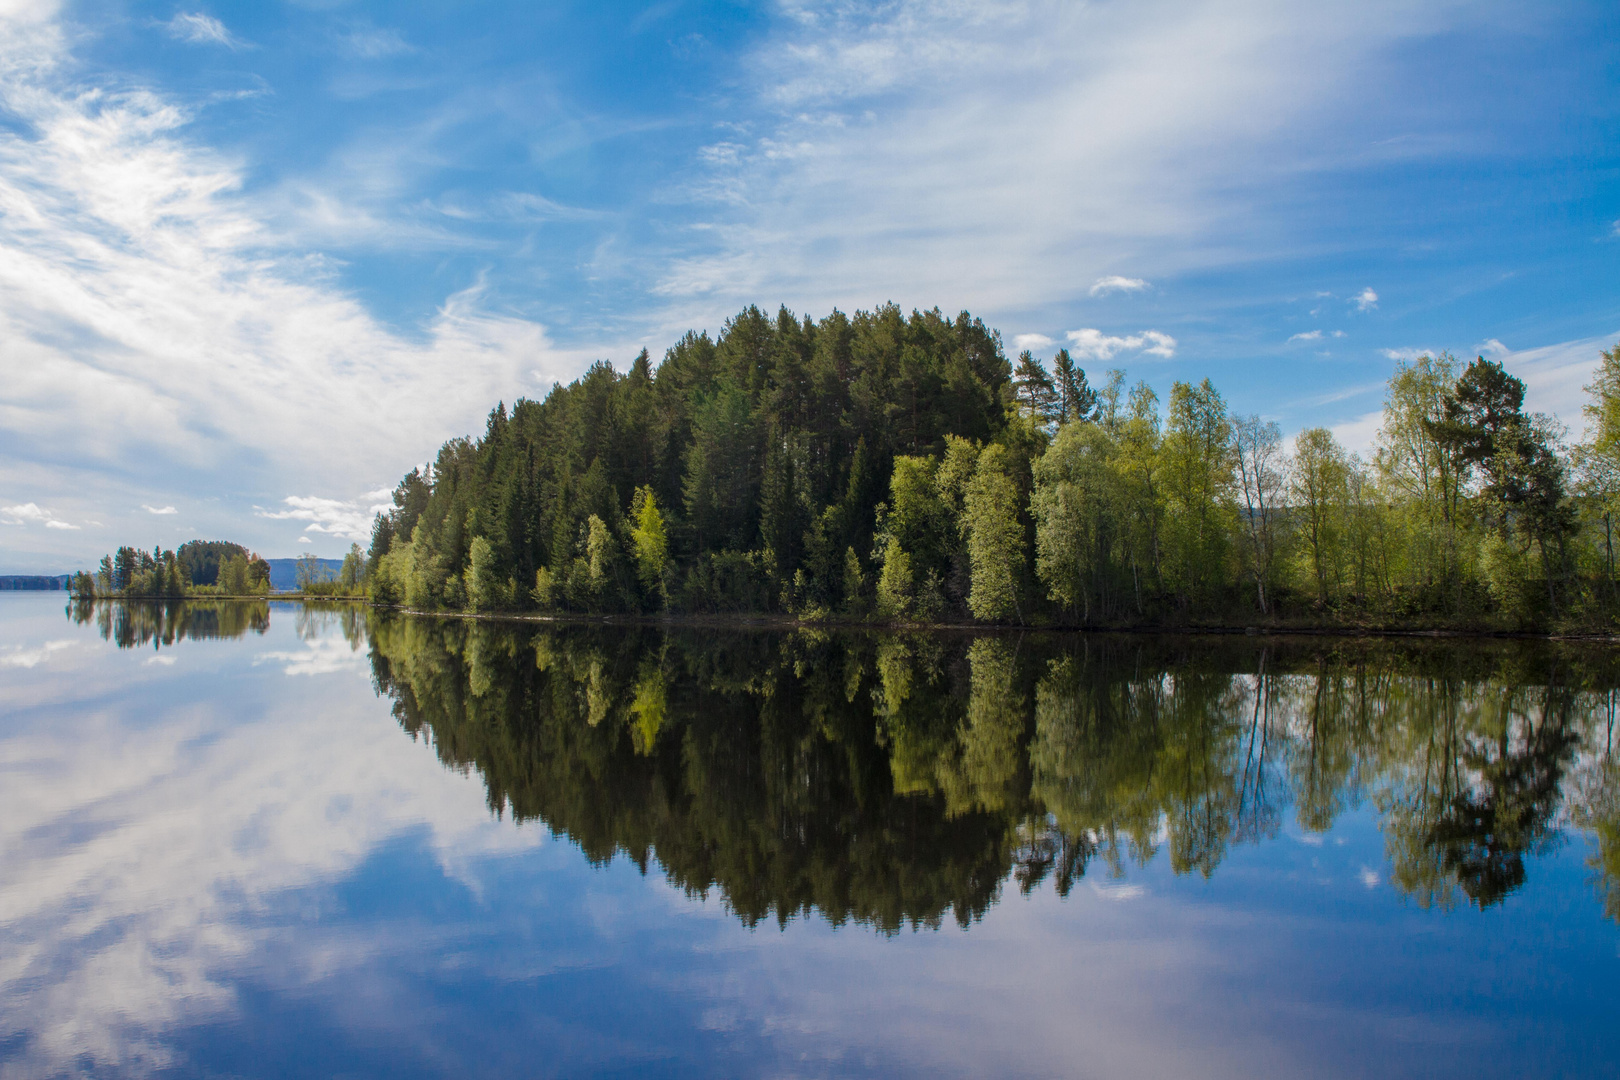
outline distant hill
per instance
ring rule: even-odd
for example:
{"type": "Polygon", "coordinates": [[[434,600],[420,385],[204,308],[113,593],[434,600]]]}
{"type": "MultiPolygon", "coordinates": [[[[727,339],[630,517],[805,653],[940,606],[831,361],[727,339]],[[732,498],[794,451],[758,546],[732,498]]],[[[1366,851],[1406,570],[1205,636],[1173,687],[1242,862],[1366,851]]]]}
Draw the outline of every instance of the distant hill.
{"type": "Polygon", "coordinates": [[[60,591],[66,588],[70,575],[43,576],[39,575],[0,575],[0,591],[60,591]]]}
{"type": "MultiPolygon", "coordinates": [[[[270,566],[270,585],[273,591],[289,591],[297,588],[297,565],[299,560],[295,558],[266,559],[270,566]]],[[[342,567],[342,560],[328,559],[320,559],[321,566],[330,577],[335,578],[342,567]]]]}

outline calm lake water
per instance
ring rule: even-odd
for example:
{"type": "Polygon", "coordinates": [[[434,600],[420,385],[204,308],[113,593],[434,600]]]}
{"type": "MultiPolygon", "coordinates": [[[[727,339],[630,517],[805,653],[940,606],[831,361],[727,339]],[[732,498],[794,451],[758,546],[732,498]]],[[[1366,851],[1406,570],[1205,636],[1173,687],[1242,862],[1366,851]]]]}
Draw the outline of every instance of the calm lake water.
{"type": "Polygon", "coordinates": [[[1620,761],[1613,755],[1620,651],[1535,644],[937,634],[778,633],[478,624],[260,604],[64,609],[61,595],[0,594],[0,1076],[1590,1076],[1620,1069],[1620,761]]]}

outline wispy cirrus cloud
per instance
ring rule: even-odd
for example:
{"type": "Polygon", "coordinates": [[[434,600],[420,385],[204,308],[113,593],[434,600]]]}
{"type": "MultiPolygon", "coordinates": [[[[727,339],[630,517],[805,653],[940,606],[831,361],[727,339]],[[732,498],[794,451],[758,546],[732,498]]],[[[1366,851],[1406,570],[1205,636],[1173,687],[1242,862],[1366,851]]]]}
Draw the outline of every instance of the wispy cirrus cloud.
{"type": "Polygon", "coordinates": [[[1319,329],[1315,329],[1310,331],[1297,333],[1288,338],[1288,343],[1297,342],[1312,342],[1321,340],[1323,336],[1323,332],[1319,329]]]}
{"type": "Polygon", "coordinates": [[[771,295],[820,309],[894,295],[937,297],[955,308],[1024,310],[1117,291],[1145,291],[1149,279],[1219,263],[1223,250],[1284,249],[1287,242],[1255,231],[1272,178],[1414,153],[1411,141],[1348,144],[1327,134],[1364,109],[1364,97],[1350,89],[1387,61],[1392,47],[1449,25],[1453,12],[1394,0],[1375,0],[1376,15],[1252,0],[1229,4],[1176,0],[1143,7],[1078,5],[1057,0],[896,0],[880,5],[796,3],[743,68],[762,115],[729,127],[714,141],[684,194],[710,206],[699,234],[709,250],[684,253],[661,266],[655,293],[691,307],[771,295]],[[1152,272],[1129,278],[1106,270],[1127,260],[1152,272]]]}
{"type": "MultiPolygon", "coordinates": [[[[52,491],[71,490],[84,505],[117,505],[134,477],[145,487],[156,474],[196,491],[284,492],[332,487],[365,491],[449,437],[477,428],[493,402],[539,391],[584,366],[582,357],[553,348],[538,323],[484,307],[482,282],[451,295],[421,324],[396,329],[380,321],[308,251],[285,246],[271,222],[280,206],[243,193],[242,164],[189,138],[189,108],[150,90],[103,87],[78,81],[65,36],[46,11],[0,12],[0,107],[17,120],[0,130],[0,338],[7,342],[7,377],[0,381],[0,424],[13,450],[0,451],[0,495],[14,505],[8,520],[72,531],[79,527],[39,509],[52,491]]],[[[252,494],[238,502],[209,504],[222,522],[248,520],[252,494]]],[[[318,516],[309,523],[346,538],[364,534],[338,520],[318,516]]],[[[161,495],[136,513],[143,519],[169,505],[161,495]]]]}
{"type": "Polygon", "coordinates": [[[1438,357],[1444,350],[1427,347],[1403,346],[1402,347],[1384,348],[1377,351],[1388,360],[1409,363],[1423,357],[1438,357]]]}
{"type": "Polygon", "coordinates": [[[143,504],[141,508],[149,514],[159,516],[175,515],[179,512],[176,507],[172,505],[157,507],[147,504],[143,504]]]}
{"type": "Polygon", "coordinates": [[[234,50],[242,48],[247,44],[232,34],[220,20],[205,14],[180,12],[164,25],[171,37],[192,44],[210,44],[223,46],[234,50]]]}
{"type": "Polygon", "coordinates": [[[361,26],[352,29],[342,35],[342,42],[348,52],[362,59],[381,59],[409,55],[417,51],[396,29],[361,26]]]}
{"type": "Polygon", "coordinates": [[[1066,335],[1077,358],[1108,361],[1118,353],[1128,351],[1139,351],[1144,355],[1166,359],[1174,357],[1178,342],[1172,336],[1155,330],[1147,330],[1137,334],[1122,336],[1111,336],[1093,328],[1084,328],[1070,331],[1066,335]]]}

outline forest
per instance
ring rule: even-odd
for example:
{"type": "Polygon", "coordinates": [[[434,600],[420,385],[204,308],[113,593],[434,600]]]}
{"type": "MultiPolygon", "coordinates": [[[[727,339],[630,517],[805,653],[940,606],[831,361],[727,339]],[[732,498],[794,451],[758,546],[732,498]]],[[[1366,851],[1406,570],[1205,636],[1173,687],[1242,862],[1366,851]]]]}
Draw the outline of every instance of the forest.
{"type": "Polygon", "coordinates": [[[815,320],[748,307],[713,337],[689,332],[655,366],[645,350],[621,373],[600,361],[573,383],[492,411],[483,437],[448,441],[430,466],[407,473],[375,525],[365,570],[373,600],[420,610],[780,614],[806,620],[1097,626],[1295,625],[1522,630],[1612,627],[1619,610],[1612,529],[1620,490],[1620,346],[1605,353],[1589,393],[1590,439],[1570,447],[1556,419],[1524,411],[1524,384],[1496,362],[1430,355],[1396,365],[1374,453],[1348,453],[1326,428],[1305,429],[1287,445],[1277,424],[1231,412],[1211,381],[1173,383],[1166,398],[1114,369],[1094,381],[1061,349],[1048,363],[1026,351],[1010,362],[998,334],[973,317],[889,306],[815,320]]]}
{"type": "MultiPolygon", "coordinates": [[[[102,559],[96,574],[81,572],[70,577],[68,588],[80,597],[114,597],[168,600],[192,597],[235,597],[267,595],[271,590],[271,566],[269,561],[232,542],[193,540],[167,551],[157,544],[151,552],[125,545],[102,559]]],[[[353,546],[335,574],[328,572],[321,559],[309,553],[296,560],[296,586],[302,595],[356,597],[366,595],[366,563],[358,544],[353,546]]]]}

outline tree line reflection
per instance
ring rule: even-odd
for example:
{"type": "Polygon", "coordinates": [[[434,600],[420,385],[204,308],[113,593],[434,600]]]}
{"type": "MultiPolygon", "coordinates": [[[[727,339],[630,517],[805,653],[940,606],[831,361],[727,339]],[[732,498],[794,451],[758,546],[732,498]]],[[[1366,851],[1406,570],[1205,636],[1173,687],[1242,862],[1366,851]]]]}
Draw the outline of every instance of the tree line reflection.
{"type": "Polygon", "coordinates": [[[1526,882],[1526,857],[1548,850],[1571,824],[1597,838],[1594,874],[1609,915],[1620,919],[1620,775],[1612,755],[1616,663],[1606,651],[1510,643],[1428,647],[1345,641],[1276,644],[1233,639],[666,630],[623,626],[550,628],[375,615],[369,631],[375,682],[407,732],[426,737],[445,764],[481,773],[493,811],[543,823],[601,862],[621,853],[697,895],[714,889],[745,923],[817,911],[836,924],[851,920],[886,930],[977,920],[1009,880],[1026,892],[1049,878],[1063,895],[1089,872],[1117,877],[1165,852],[1176,873],[1213,874],[1233,846],[1273,838],[1291,817],[1303,831],[1324,832],[1347,808],[1370,803],[1381,818],[1394,885],[1423,905],[1494,905],[1526,882]]]}
{"type": "MultiPolygon", "coordinates": [[[[355,648],[368,642],[375,684],[407,732],[425,738],[446,765],[479,771],[493,812],[543,823],[600,863],[622,854],[696,895],[717,892],[747,924],[817,911],[836,924],[851,920],[887,931],[980,918],[1008,881],[1025,892],[1050,879],[1064,896],[1089,872],[1116,878],[1164,853],[1175,873],[1213,875],[1232,847],[1271,839],[1291,820],[1305,832],[1325,833],[1345,810],[1369,804],[1381,818],[1392,885],[1424,906],[1494,905],[1527,882],[1526,858],[1551,849],[1573,828],[1593,838],[1592,875],[1607,914],[1620,922],[1620,763],[1613,754],[1620,659],[1608,648],[1502,642],[1394,644],[1387,641],[803,631],[769,632],[478,622],[401,617],[357,606],[286,606],[302,639],[338,632],[355,648]]],[[[73,602],[67,615],[124,649],[265,633],[269,603],[228,601],[160,604],[73,602]]]]}
{"type": "Polygon", "coordinates": [[[269,602],[216,601],[212,602],[173,601],[165,603],[102,601],[80,596],[69,602],[67,610],[69,619],[79,625],[94,624],[102,637],[123,649],[151,647],[155,649],[170,647],[183,640],[238,639],[248,633],[263,635],[269,627],[269,602]]]}
{"type": "MultiPolygon", "coordinates": [[[[267,601],[216,600],[109,600],[80,596],[69,602],[66,615],[77,625],[95,624],[102,638],[122,649],[171,647],[184,640],[231,640],[251,634],[263,636],[270,626],[271,603],[267,601]]],[[[340,634],[356,650],[366,641],[367,610],[355,604],[314,604],[286,602],[275,605],[295,620],[295,633],[307,642],[331,631],[340,634]]]]}

